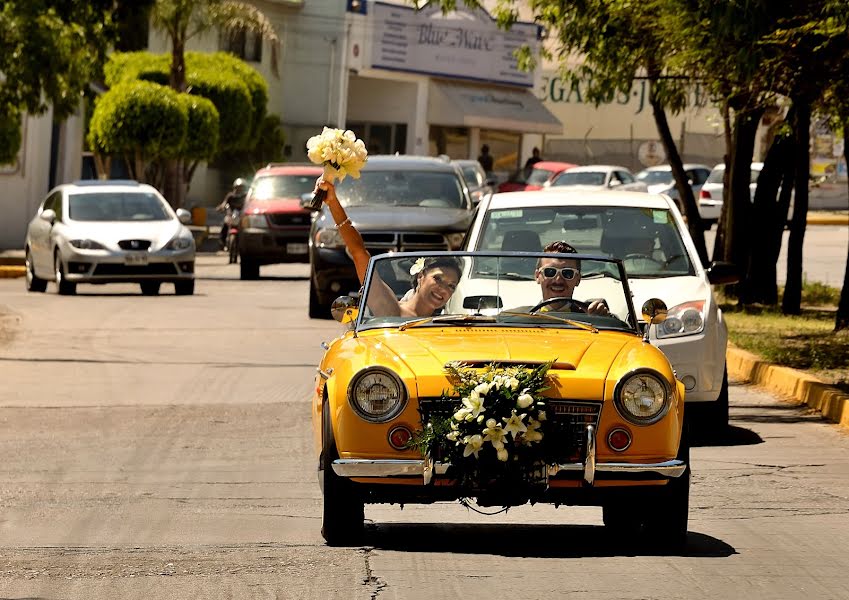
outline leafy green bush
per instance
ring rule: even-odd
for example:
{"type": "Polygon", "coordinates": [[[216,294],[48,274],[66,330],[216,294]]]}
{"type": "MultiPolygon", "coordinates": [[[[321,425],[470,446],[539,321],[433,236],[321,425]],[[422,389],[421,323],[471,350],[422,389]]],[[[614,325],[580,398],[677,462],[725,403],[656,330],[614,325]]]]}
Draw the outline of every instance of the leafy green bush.
{"type": "Polygon", "coordinates": [[[249,91],[246,85],[234,77],[223,72],[208,70],[201,71],[187,70],[187,79],[192,93],[207,98],[212,101],[219,113],[219,149],[239,148],[249,143],[252,128],[253,108],[249,91]]]}
{"type": "Polygon", "coordinates": [[[0,113],[0,164],[11,164],[15,163],[22,142],[21,133],[21,117],[19,113],[13,112],[12,114],[4,113],[0,113]]]}
{"type": "Polygon", "coordinates": [[[180,101],[177,93],[169,88],[155,83],[144,81],[134,81],[116,85],[97,99],[90,124],[89,137],[90,146],[101,153],[127,155],[139,158],[155,159],[183,146],[186,136],[188,121],[188,111],[185,104],[180,101]]]}
{"type": "Polygon", "coordinates": [[[155,54],[145,51],[137,52],[116,52],[112,54],[104,67],[105,82],[107,86],[112,87],[118,84],[139,80],[151,81],[163,85],[168,85],[170,76],[170,54],[155,54]]]}
{"type": "Polygon", "coordinates": [[[192,94],[179,94],[178,99],[187,111],[188,119],[187,132],[184,145],[180,149],[180,156],[192,160],[208,160],[217,153],[219,138],[219,114],[212,101],[204,97],[192,94]]]}

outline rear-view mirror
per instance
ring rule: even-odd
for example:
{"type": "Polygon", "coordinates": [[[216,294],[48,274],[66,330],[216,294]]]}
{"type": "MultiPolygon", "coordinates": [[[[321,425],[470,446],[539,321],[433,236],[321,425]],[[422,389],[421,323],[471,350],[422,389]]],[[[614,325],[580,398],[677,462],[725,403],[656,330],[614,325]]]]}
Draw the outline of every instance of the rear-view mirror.
{"type": "Polygon", "coordinates": [[[503,302],[500,296],[484,295],[472,295],[464,298],[463,303],[463,308],[478,311],[486,309],[499,309],[503,308],[503,302]]]}

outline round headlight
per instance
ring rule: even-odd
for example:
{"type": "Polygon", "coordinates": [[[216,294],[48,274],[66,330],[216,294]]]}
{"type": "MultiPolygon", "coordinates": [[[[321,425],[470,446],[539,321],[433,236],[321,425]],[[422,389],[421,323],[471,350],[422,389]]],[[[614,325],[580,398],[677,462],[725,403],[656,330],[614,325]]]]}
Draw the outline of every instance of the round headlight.
{"type": "Polygon", "coordinates": [[[669,404],[669,390],[667,385],[658,375],[648,371],[644,371],[631,374],[618,383],[615,395],[616,405],[623,418],[637,425],[648,425],[661,419],[667,411],[669,404]]]}
{"type": "Polygon", "coordinates": [[[343,247],[345,243],[337,229],[333,228],[329,228],[325,229],[319,229],[314,236],[314,243],[319,247],[325,248],[326,247],[330,248],[343,247]]]}
{"type": "Polygon", "coordinates": [[[352,381],[349,387],[349,400],[354,411],[363,419],[373,422],[386,422],[397,416],[404,408],[406,401],[406,389],[398,376],[388,370],[378,369],[367,369],[356,376],[352,381]]]}

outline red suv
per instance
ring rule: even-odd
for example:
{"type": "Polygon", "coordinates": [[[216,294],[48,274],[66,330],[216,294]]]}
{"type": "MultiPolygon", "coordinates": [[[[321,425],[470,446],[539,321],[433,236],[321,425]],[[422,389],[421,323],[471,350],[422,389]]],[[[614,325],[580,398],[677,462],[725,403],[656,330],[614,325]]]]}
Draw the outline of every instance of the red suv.
{"type": "Polygon", "coordinates": [[[311,222],[311,212],[301,207],[300,201],[304,195],[312,195],[316,179],[322,172],[322,167],[314,165],[280,164],[270,164],[256,172],[247,196],[240,223],[239,246],[240,275],[242,280],[258,278],[260,265],[309,261],[308,239],[311,222]]]}

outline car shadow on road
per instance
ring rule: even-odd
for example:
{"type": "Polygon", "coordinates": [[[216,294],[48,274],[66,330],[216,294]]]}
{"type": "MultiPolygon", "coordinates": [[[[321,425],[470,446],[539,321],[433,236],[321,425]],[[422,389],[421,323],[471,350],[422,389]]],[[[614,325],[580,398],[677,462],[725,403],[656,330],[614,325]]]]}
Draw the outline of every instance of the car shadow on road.
{"type": "Polygon", "coordinates": [[[378,549],[406,552],[419,552],[483,554],[511,557],[554,558],[614,557],[625,556],[678,556],[708,558],[727,557],[738,553],[733,547],[719,539],[696,532],[689,532],[685,549],[670,552],[652,545],[646,541],[628,540],[602,526],[575,525],[505,524],[443,524],[373,523],[366,526],[365,545],[378,549]]]}
{"type": "MultiPolygon", "coordinates": [[[[763,443],[765,441],[755,432],[747,428],[731,425],[719,431],[715,429],[709,429],[705,427],[693,427],[691,430],[691,436],[690,443],[691,447],[706,447],[739,446],[754,445],[763,443]]],[[[732,416],[731,420],[735,420],[732,416]]]]}
{"type": "MultiPolygon", "coordinates": [[[[304,275],[302,276],[260,276],[253,280],[246,280],[248,281],[309,281],[309,275],[304,275]]],[[[195,276],[196,281],[204,280],[213,281],[229,281],[242,284],[245,280],[241,280],[238,276],[229,276],[223,275],[219,276],[211,275],[195,276]]]]}

